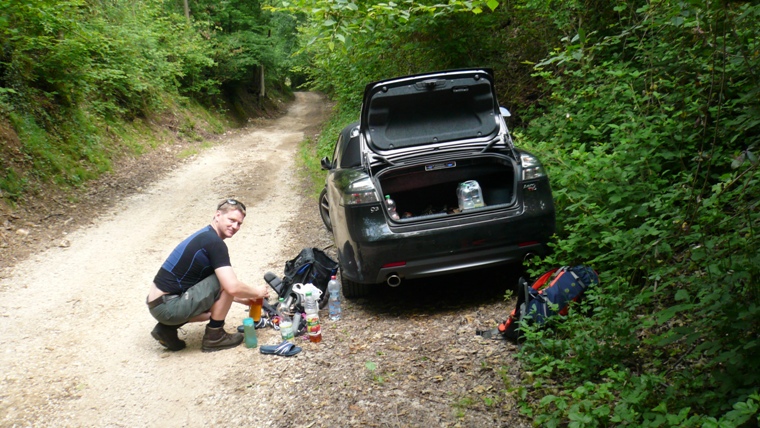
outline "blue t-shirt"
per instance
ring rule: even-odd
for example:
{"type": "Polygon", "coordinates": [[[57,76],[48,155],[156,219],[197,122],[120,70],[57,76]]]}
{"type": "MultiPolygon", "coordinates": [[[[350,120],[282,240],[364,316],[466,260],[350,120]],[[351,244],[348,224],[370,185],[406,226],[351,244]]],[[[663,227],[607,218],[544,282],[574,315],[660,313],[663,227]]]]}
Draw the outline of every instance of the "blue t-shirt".
{"type": "Polygon", "coordinates": [[[154,281],[158,289],[170,294],[180,294],[212,274],[217,267],[231,266],[228,249],[226,245],[213,228],[209,225],[191,235],[177,246],[162,265],[155,277],[154,281]]]}

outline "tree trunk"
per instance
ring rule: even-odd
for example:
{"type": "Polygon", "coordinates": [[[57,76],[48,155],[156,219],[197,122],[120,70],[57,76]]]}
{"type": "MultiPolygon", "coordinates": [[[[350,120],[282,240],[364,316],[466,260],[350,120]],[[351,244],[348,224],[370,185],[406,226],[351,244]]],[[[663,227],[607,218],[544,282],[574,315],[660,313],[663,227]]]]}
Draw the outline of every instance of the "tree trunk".
{"type": "Polygon", "coordinates": [[[265,70],[264,65],[261,65],[260,75],[259,84],[259,90],[260,98],[264,98],[266,96],[265,91],[265,70]]]}

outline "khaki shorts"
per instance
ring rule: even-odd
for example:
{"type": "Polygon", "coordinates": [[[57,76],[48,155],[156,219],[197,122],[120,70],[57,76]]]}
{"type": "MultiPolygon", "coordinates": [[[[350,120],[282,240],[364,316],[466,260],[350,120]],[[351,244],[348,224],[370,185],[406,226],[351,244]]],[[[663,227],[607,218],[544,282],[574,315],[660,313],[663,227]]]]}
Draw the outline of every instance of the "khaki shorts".
{"type": "Polygon", "coordinates": [[[194,317],[210,310],[212,306],[221,295],[221,286],[216,275],[213,274],[191,287],[177,298],[170,299],[159,305],[149,310],[152,316],[161,323],[168,325],[179,325],[187,322],[194,317]]]}

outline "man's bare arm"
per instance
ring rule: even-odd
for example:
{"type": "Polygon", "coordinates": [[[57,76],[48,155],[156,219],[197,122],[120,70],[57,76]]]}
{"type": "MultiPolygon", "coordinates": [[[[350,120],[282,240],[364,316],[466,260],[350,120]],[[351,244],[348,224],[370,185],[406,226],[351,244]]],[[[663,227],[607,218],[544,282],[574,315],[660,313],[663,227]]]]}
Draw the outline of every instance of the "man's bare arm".
{"type": "Polygon", "coordinates": [[[269,294],[269,288],[265,285],[249,286],[238,279],[236,274],[231,266],[216,268],[215,272],[220,282],[222,289],[237,299],[253,299],[268,298],[269,294]]]}

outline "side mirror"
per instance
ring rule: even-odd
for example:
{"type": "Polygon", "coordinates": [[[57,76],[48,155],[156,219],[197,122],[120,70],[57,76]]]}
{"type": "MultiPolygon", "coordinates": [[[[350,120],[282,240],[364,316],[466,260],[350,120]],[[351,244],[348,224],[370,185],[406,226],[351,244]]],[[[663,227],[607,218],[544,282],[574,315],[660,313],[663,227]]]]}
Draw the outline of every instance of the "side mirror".
{"type": "Polygon", "coordinates": [[[502,106],[500,108],[501,115],[504,117],[511,117],[511,114],[508,109],[502,106]]]}
{"type": "Polygon", "coordinates": [[[330,161],[329,157],[325,156],[327,157],[322,158],[321,161],[321,166],[323,170],[329,170],[333,168],[333,166],[331,162],[330,161]]]}

